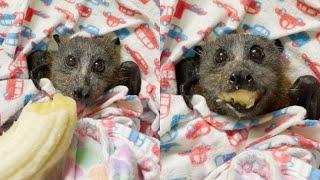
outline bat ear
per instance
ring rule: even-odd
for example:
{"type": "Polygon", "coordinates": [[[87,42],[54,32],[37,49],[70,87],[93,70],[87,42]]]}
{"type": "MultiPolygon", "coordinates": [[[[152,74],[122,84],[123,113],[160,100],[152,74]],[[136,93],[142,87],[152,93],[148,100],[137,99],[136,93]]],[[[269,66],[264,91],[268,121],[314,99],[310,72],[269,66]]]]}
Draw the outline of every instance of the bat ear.
{"type": "Polygon", "coordinates": [[[54,34],[53,37],[53,41],[49,41],[48,46],[48,50],[51,51],[57,51],[58,49],[58,47],[62,46],[60,45],[67,42],[68,41],[68,37],[62,35],[54,34]]]}
{"type": "Polygon", "coordinates": [[[238,32],[238,31],[234,29],[234,30],[231,31],[226,34],[237,34],[238,32]]]}
{"type": "Polygon", "coordinates": [[[141,83],[141,79],[140,70],[137,64],[131,61],[126,61],[121,64],[120,75],[124,81],[121,84],[127,86],[129,90],[128,94],[131,95],[137,95],[140,93],[141,83]]]}
{"type": "Polygon", "coordinates": [[[281,54],[284,50],[284,47],[281,41],[279,40],[281,39],[276,39],[274,40],[274,44],[278,49],[281,54]]]}
{"type": "Polygon", "coordinates": [[[202,46],[198,45],[193,48],[193,49],[196,54],[195,58],[199,59],[201,54],[202,54],[202,50],[203,50],[202,46]]]}
{"type": "Polygon", "coordinates": [[[67,40],[68,42],[68,37],[64,35],[61,35],[55,34],[54,33],[53,38],[57,45],[59,45],[66,42],[67,40]]]}
{"type": "Polygon", "coordinates": [[[60,44],[61,40],[59,35],[58,34],[54,34],[53,37],[53,38],[57,44],[60,44]]]}
{"type": "Polygon", "coordinates": [[[116,45],[120,45],[120,40],[118,36],[117,36],[113,33],[110,33],[106,34],[102,36],[98,36],[97,39],[101,40],[103,42],[108,44],[109,46],[111,42],[113,44],[116,45]]]}
{"type": "Polygon", "coordinates": [[[113,39],[112,42],[112,43],[116,45],[120,45],[120,41],[119,37],[117,37],[113,39]]]}

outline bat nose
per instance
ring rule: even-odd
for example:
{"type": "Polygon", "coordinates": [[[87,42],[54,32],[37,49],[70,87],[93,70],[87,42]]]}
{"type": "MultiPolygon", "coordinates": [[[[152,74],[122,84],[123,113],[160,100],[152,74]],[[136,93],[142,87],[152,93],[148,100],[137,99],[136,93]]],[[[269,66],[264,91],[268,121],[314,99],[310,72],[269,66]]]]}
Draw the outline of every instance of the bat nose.
{"type": "Polygon", "coordinates": [[[76,100],[85,99],[89,98],[89,88],[85,87],[83,88],[79,88],[75,90],[74,89],[73,96],[76,100]]]}
{"type": "Polygon", "coordinates": [[[231,84],[239,86],[244,85],[250,84],[253,80],[253,78],[250,72],[246,71],[239,71],[232,73],[229,78],[229,81],[231,84]]]}

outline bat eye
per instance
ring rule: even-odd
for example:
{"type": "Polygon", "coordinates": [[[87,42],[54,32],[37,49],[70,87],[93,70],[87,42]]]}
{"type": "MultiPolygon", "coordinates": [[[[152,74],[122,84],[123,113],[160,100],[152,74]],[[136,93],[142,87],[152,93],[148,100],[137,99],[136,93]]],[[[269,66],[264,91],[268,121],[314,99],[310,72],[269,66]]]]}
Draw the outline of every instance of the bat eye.
{"type": "Polygon", "coordinates": [[[217,63],[221,63],[228,60],[229,57],[226,50],[222,49],[218,49],[215,54],[214,59],[217,63]]]}
{"type": "Polygon", "coordinates": [[[66,65],[70,67],[75,67],[77,64],[76,58],[73,56],[69,55],[69,57],[68,55],[65,61],[66,65]]]}
{"type": "Polygon", "coordinates": [[[104,71],[105,69],[105,64],[103,60],[99,59],[98,60],[94,62],[93,67],[92,67],[94,72],[100,73],[104,71]]]}
{"type": "Polygon", "coordinates": [[[250,55],[250,60],[252,60],[256,62],[261,62],[263,59],[265,55],[262,48],[260,46],[256,45],[255,45],[250,48],[250,52],[249,57],[250,55]]]}

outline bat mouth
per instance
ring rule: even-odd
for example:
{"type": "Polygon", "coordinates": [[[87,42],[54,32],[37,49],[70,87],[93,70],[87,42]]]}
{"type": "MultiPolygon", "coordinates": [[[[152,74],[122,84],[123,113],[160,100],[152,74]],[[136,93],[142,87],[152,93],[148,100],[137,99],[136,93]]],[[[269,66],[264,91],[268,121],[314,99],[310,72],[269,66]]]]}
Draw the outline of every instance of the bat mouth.
{"type": "Polygon", "coordinates": [[[261,91],[255,90],[257,91],[251,91],[243,89],[242,89],[231,92],[222,92],[219,96],[216,102],[224,103],[227,107],[233,111],[240,117],[246,116],[245,115],[253,112],[258,104],[260,103],[265,94],[265,91],[261,91]]]}
{"type": "Polygon", "coordinates": [[[239,112],[242,113],[248,113],[253,111],[257,104],[259,104],[260,99],[257,99],[252,107],[248,108],[239,104],[233,104],[227,103],[227,106],[229,106],[229,105],[239,112]]]}

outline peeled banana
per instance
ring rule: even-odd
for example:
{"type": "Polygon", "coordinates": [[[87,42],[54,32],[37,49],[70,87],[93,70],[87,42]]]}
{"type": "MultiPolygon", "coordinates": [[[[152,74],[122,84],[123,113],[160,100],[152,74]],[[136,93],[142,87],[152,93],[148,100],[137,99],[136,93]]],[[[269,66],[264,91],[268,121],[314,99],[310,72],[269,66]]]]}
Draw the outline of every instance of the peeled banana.
{"type": "Polygon", "coordinates": [[[60,94],[55,94],[52,101],[42,102],[38,102],[27,105],[23,110],[17,121],[13,124],[11,128],[0,137],[0,179],[7,180],[38,179],[43,179],[46,174],[53,166],[57,164],[69,147],[75,127],[76,117],[76,104],[74,100],[60,94]]]}

